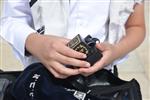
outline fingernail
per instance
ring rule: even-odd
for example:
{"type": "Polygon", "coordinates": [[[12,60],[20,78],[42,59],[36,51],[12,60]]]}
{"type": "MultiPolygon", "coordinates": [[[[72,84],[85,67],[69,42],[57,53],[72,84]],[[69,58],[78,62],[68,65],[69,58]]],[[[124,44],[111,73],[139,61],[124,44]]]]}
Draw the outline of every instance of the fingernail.
{"type": "Polygon", "coordinates": [[[90,67],[90,63],[86,63],[86,67],[90,67]]]}
{"type": "Polygon", "coordinates": [[[85,54],[84,53],[83,58],[87,58],[87,55],[85,54]]]}

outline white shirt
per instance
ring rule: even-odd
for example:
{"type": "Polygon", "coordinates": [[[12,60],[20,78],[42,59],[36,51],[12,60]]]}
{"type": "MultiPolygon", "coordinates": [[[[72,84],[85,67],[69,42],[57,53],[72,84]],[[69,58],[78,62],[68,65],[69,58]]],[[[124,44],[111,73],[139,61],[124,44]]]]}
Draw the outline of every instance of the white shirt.
{"type": "Polygon", "coordinates": [[[27,37],[30,33],[37,32],[31,27],[32,25],[32,17],[29,5],[29,1],[27,0],[5,0],[2,11],[2,16],[0,20],[0,35],[11,45],[12,45],[16,54],[19,58],[23,58],[25,53],[25,41],[27,37]]]}
{"type": "MultiPolygon", "coordinates": [[[[77,34],[81,34],[82,37],[84,37],[88,35],[89,34],[100,39],[102,43],[104,41],[106,36],[107,36],[107,22],[109,14],[109,8],[110,0],[72,0],[69,5],[69,11],[68,24],[68,28],[67,32],[66,37],[71,38],[72,38],[77,34]]],[[[5,39],[13,46],[14,50],[17,55],[22,61],[23,62],[28,63],[27,61],[23,61],[28,59],[29,58],[25,58],[25,51],[24,53],[25,41],[26,39],[29,34],[35,32],[35,31],[33,28],[33,24],[31,11],[29,5],[28,6],[29,1],[27,0],[19,0],[14,2],[10,0],[6,0],[4,6],[3,12],[3,16],[1,20],[1,36],[5,39]]],[[[32,63],[31,60],[30,63],[32,63]]]]}
{"type": "Polygon", "coordinates": [[[68,25],[67,37],[72,38],[77,34],[79,34],[83,37],[84,37],[90,34],[91,35],[100,39],[102,43],[104,41],[108,33],[108,19],[110,0],[73,0],[75,1],[71,1],[70,6],[69,18],[68,25]]]}

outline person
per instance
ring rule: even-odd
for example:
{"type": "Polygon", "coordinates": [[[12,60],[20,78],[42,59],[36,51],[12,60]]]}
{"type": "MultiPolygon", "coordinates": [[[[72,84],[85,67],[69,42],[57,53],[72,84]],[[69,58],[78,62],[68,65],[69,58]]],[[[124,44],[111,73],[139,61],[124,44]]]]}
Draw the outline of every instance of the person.
{"type": "Polygon", "coordinates": [[[37,62],[41,62],[56,78],[60,78],[64,79],[70,76],[75,75],[81,74],[86,76],[90,75],[103,68],[110,69],[126,58],[125,56],[140,45],[144,39],[145,35],[144,9],[143,0],[124,0],[120,1],[110,0],[65,0],[64,1],[60,0],[46,1],[42,0],[36,1],[30,9],[29,0],[19,0],[17,1],[5,0],[4,5],[3,11],[3,15],[1,18],[1,35],[12,47],[15,52],[16,56],[22,61],[25,67],[33,63],[37,62]],[[103,57],[92,66],[87,61],[79,60],[88,57],[84,54],[73,50],[66,45],[75,35],[79,34],[83,37],[89,34],[93,37],[99,38],[100,43],[95,44],[97,48],[102,51],[103,57]],[[37,30],[41,28],[44,25],[44,34],[40,34],[37,30]],[[70,65],[76,67],[74,69],[66,67],[65,65],[70,65]]]}

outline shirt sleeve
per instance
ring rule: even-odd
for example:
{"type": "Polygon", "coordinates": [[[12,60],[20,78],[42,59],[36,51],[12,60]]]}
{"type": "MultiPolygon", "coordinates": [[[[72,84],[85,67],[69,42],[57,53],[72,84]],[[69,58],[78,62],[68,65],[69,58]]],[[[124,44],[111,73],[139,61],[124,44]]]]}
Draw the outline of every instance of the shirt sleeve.
{"type": "Polygon", "coordinates": [[[18,52],[15,54],[20,54],[16,56],[20,56],[24,57],[25,55],[25,42],[28,35],[34,32],[36,32],[33,27],[33,22],[30,8],[29,4],[29,0],[5,0],[3,4],[2,16],[0,20],[0,29],[1,27],[0,35],[16,50],[13,51],[18,52]]]}

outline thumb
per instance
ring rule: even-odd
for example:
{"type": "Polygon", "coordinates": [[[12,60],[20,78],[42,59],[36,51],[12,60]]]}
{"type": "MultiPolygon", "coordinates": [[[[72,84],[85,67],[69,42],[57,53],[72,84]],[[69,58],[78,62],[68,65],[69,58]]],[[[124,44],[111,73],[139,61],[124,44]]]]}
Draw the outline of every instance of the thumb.
{"type": "Polygon", "coordinates": [[[97,43],[96,46],[99,50],[104,51],[105,50],[107,46],[106,47],[106,43],[97,43]]]}

